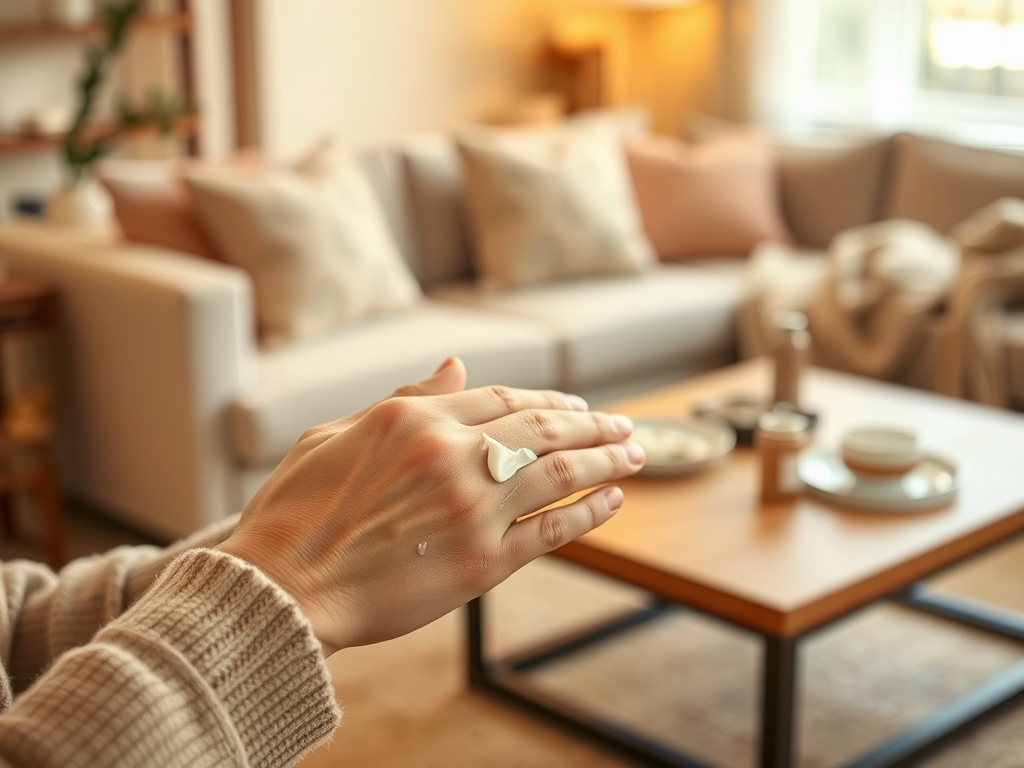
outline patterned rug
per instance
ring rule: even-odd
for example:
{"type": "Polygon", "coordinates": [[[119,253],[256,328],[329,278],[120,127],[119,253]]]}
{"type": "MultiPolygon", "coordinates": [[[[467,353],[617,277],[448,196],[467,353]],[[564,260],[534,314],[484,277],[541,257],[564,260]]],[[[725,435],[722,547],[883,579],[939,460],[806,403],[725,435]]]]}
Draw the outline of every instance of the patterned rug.
{"type": "MultiPolygon", "coordinates": [[[[303,760],[303,768],[318,766],[544,768],[611,768],[632,763],[493,700],[467,691],[463,677],[463,617],[459,613],[391,643],[345,651],[330,659],[336,690],[346,709],[345,722],[331,744],[303,760]]],[[[993,674],[1024,658],[1024,646],[889,604],[879,604],[808,638],[801,649],[799,767],[820,768],[841,765],[993,674]]],[[[755,764],[759,643],[755,637],[697,615],[679,612],[535,672],[538,683],[590,709],[725,768],[746,768],[755,764]]],[[[641,594],[553,559],[544,559],[523,570],[492,593],[488,625],[493,652],[508,653],[642,602],[641,594]]],[[[1005,710],[920,762],[921,768],[1022,768],[1024,764],[1024,701],[1005,710]]],[[[1024,612],[1024,542],[1016,542],[943,577],[936,585],[1024,612]]]]}

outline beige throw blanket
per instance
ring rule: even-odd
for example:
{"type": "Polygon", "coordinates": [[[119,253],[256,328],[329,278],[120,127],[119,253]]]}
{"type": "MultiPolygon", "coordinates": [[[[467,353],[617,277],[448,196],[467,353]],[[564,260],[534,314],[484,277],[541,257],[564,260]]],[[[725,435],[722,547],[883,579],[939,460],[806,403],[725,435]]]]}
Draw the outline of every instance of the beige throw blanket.
{"type": "Polygon", "coordinates": [[[814,343],[815,364],[881,379],[919,386],[996,405],[1007,405],[1008,397],[1002,337],[1002,312],[1006,305],[1024,297],[1024,200],[1003,199],[978,212],[946,238],[924,224],[907,220],[889,220],[847,230],[835,237],[827,252],[805,252],[777,244],[764,244],[752,255],[748,296],[741,314],[741,348],[745,356],[769,352],[772,342],[771,319],[779,310],[798,309],[808,314],[814,343]]]}

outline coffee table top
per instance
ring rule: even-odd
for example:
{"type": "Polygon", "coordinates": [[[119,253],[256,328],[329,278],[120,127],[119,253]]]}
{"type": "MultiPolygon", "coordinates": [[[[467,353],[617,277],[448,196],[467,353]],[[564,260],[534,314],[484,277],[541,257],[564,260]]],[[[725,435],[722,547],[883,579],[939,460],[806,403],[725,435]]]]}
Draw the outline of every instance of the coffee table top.
{"type": "MultiPolygon", "coordinates": [[[[934,510],[913,512],[880,512],[843,509],[804,495],[792,504],[762,506],[759,499],[760,462],[753,448],[741,447],[699,474],[677,478],[633,478],[622,484],[627,500],[612,521],[559,550],[557,555],[751,628],[779,637],[796,635],[836,618],[1024,529],[1024,415],[817,368],[806,373],[804,406],[820,413],[814,446],[836,446],[843,431],[861,423],[896,423],[916,428],[926,449],[956,461],[967,475],[955,501],[934,510]]],[[[634,416],[689,417],[695,402],[730,395],[767,396],[772,385],[769,361],[752,360],[604,408],[634,416]]]]}

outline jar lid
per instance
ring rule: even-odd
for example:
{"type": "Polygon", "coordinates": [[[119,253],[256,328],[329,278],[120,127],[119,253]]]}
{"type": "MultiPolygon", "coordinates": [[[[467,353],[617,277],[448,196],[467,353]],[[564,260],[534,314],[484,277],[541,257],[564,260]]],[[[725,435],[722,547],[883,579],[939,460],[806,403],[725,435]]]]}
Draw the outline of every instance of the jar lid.
{"type": "Polygon", "coordinates": [[[778,440],[797,440],[810,428],[810,419],[805,415],[793,411],[777,410],[772,410],[761,415],[758,420],[757,428],[760,433],[778,440]]]}

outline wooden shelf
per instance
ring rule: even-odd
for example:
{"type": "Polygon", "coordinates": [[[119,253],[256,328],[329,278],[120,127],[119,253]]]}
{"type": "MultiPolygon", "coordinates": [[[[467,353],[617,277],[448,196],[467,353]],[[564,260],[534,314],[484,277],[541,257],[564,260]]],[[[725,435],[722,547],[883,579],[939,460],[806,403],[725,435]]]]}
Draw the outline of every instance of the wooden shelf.
{"type": "MultiPolygon", "coordinates": [[[[63,140],[63,134],[53,135],[39,135],[8,132],[0,132],[0,156],[25,152],[50,150],[59,147],[63,140]]],[[[198,119],[194,117],[188,117],[180,119],[175,127],[175,135],[182,138],[191,139],[198,137],[198,119]]],[[[153,126],[132,131],[127,135],[151,134],[157,131],[153,126]]],[[[95,128],[96,133],[106,128],[105,123],[98,123],[95,128]]]]}
{"type": "MultiPolygon", "coordinates": [[[[0,25],[0,43],[6,43],[72,40],[86,40],[100,37],[103,33],[103,26],[95,22],[83,26],[75,27],[47,23],[15,24],[0,25]]],[[[133,24],[131,31],[136,34],[176,34],[187,33],[192,30],[192,14],[182,13],[171,15],[138,18],[133,24]]]]}

